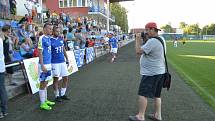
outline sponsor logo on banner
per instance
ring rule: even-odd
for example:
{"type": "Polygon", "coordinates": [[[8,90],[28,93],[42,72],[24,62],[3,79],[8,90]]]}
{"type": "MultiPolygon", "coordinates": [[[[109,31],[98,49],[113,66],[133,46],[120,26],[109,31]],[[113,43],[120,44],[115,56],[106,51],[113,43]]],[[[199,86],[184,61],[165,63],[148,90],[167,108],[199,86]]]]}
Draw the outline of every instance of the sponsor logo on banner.
{"type": "Polygon", "coordinates": [[[86,62],[87,64],[93,61],[94,59],[95,53],[94,52],[94,48],[92,47],[88,48],[86,48],[86,62]]]}
{"type": "Polygon", "coordinates": [[[73,51],[67,51],[67,54],[69,62],[68,69],[69,75],[70,75],[78,71],[78,68],[76,62],[75,56],[73,51]]]}
{"type": "Polygon", "coordinates": [[[80,50],[76,50],[74,51],[75,55],[76,62],[78,67],[82,67],[84,63],[84,61],[85,49],[78,49],[80,50]]]}

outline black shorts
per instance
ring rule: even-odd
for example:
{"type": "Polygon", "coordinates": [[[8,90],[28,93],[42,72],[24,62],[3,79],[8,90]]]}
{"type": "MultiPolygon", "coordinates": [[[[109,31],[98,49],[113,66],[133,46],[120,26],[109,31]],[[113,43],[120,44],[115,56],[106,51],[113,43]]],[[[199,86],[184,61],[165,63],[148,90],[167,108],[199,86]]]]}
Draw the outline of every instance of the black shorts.
{"type": "Polygon", "coordinates": [[[139,88],[138,95],[150,98],[156,98],[154,97],[159,98],[161,96],[161,92],[163,85],[164,78],[164,74],[158,74],[160,75],[149,76],[143,75],[140,83],[139,88]]]}

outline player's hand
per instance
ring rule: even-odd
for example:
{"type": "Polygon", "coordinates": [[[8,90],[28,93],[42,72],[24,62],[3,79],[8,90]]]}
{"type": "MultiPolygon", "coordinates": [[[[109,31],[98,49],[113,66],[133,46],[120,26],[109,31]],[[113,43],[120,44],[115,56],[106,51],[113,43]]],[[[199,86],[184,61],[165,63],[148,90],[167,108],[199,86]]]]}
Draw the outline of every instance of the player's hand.
{"type": "Polygon", "coordinates": [[[69,61],[66,61],[67,67],[69,67],[69,61]]]}
{"type": "Polygon", "coordinates": [[[136,41],[141,41],[141,33],[137,33],[136,36],[135,40],[136,38],[136,41]]]}
{"type": "Polygon", "coordinates": [[[46,67],[43,65],[42,66],[42,71],[46,73],[47,71],[46,67]]]}

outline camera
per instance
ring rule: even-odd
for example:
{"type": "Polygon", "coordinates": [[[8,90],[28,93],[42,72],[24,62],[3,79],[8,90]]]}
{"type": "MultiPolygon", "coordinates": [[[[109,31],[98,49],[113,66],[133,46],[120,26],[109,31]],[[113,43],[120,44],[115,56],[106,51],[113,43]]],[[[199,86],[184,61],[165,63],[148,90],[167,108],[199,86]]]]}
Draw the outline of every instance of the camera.
{"type": "Polygon", "coordinates": [[[141,33],[141,37],[143,41],[143,43],[147,43],[146,42],[148,39],[149,38],[148,33],[142,32],[141,33]]]}

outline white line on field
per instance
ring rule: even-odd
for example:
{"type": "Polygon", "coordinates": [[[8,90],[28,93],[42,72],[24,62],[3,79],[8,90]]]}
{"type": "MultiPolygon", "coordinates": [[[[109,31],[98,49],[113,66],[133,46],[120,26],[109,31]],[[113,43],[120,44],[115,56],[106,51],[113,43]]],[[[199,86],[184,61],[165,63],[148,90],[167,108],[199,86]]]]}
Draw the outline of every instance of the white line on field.
{"type": "Polygon", "coordinates": [[[212,103],[215,103],[215,98],[203,88],[197,83],[188,75],[184,73],[184,70],[183,72],[181,68],[180,68],[169,59],[168,61],[172,64],[170,65],[172,65],[177,68],[178,71],[179,69],[181,73],[190,81],[197,87],[200,91],[210,99],[214,102],[212,103]]]}

